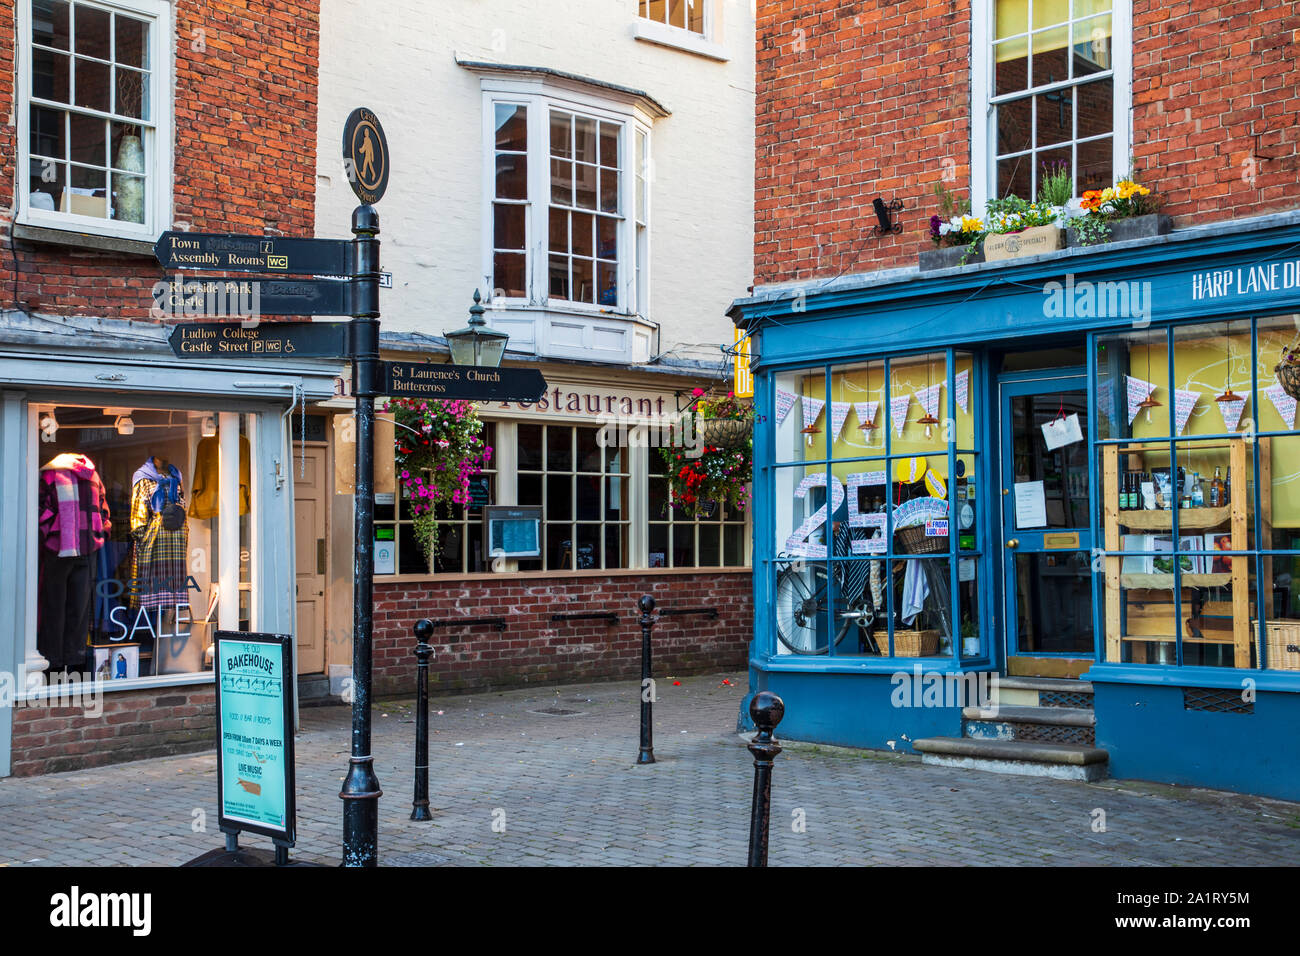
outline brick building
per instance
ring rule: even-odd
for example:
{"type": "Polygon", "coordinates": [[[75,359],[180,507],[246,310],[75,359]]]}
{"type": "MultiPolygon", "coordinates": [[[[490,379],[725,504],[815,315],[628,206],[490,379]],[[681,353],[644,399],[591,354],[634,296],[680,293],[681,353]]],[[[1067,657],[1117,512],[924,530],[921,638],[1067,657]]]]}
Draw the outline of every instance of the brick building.
{"type": "Polygon", "coordinates": [[[156,284],[165,278],[152,249],[165,229],[309,236],[314,229],[318,5],[284,0],[257,5],[133,0],[19,0],[0,9],[0,114],[11,118],[0,134],[0,362],[1,558],[6,600],[0,616],[0,669],[6,700],[0,711],[0,775],[36,773],[212,747],[212,674],[205,654],[216,627],[284,632],[292,627],[293,558],[278,543],[292,539],[293,484],[287,480],[285,417],[295,401],[333,396],[337,365],[297,362],[252,368],[229,361],[177,361],[168,347],[156,284]],[[51,538],[44,475],[60,475],[90,486],[92,470],[101,485],[110,527],[97,540],[71,544],[51,538]],[[168,485],[175,466],[186,513],[176,529],[162,526],[162,511],[175,499],[143,493],[165,484],[144,474],[149,464],[168,485]],[[55,670],[85,679],[93,669],[97,683],[46,685],[55,670]]]}
{"type": "Polygon", "coordinates": [[[783,694],[789,737],[922,752],[928,762],[1093,779],[1109,773],[1285,796],[1300,796],[1300,754],[1287,727],[1300,711],[1300,578],[1300,445],[1296,436],[1296,381],[1286,355],[1300,340],[1300,48],[1293,5],[1119,0],[904,1],[757,5],[755,287],[731,309],[755,351],[756,402],[770,413],[756,431],[755,608],[751,685],[783,694]],[[935,248],[943,191],[978,218],[961,245],[935,248]],[[1023,201],[1033,229],[998,226],[1012,195],[1023,201]],[[1053,196],[1042,173],[1058,167],[1070,174],[1072,196],[1053,196]],[[990,674],[1000,679],[997,713],[977,709],[990,674]]]}

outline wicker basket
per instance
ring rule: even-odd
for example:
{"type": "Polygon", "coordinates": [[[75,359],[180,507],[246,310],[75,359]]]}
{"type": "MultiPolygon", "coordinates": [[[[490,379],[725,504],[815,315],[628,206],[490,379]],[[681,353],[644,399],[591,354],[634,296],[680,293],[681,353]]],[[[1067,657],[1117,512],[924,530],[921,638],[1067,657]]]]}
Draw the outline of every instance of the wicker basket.
{"type": "MultiPolygon", "coordinates": [[[[1267,621],[1265,626],[1268,668],[1273,669],[1300,671],[1300,620],[1267,621]]],[[[1251,625],[1252,632],[1258,628],[1258,620],[1252,620],[1251,625]]]]}
{"type": "Polygon", "coordinates": [[[896,536],[901,552],[913,554],[946,553],[949,549],[947,536],[925,536],[925,524],[921,524],[908,527],[897,529],[896,536]]]}
{"type": "Polygon", "coordinates": [[[938,651],[939,636],[938,631],[933,629],[923,630],[904,630],[896,629],[893,634],[894,640],[894,657],[923,657],[934,656],[938,651]]]}
{"type": "Polygon", "coordinates": [[[1300,364],[1284,358],[1275,368],[1276,377],[1286,393],[1293,398],[1300,399],[1300,364]]]}

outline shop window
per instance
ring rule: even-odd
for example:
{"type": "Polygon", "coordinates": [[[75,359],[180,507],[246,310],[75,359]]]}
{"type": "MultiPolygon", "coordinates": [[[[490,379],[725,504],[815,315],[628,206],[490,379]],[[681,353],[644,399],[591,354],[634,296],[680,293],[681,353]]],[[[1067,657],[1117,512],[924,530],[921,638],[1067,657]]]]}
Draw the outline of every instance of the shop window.
{"type": "Polygon", "coordinates": [[[1086,190],[1106,188],[1128,173],[1126,104],[1129,99],[1129,0],[996,0],[975,12],[976,59],[974,101],[988,121],[977,128],[973,168],[977,206],[987,197],[1013,195],[1035,200],[1045,166],[1061,164],[1072,173],[1077,196],[1086,190]]]}
{"type": "Polygon", "coordinates": [[[518,470],[517,504],[543,507],[543,554],[540,558],[519,560],[519,570],[592,570],[629,567],[629,513],[630,473],[627,448],[600,446],[598,428],[520,423],[517,427],[518,470]]]}
{"type": "MultiPolygon", "coordinates": [[[[445,503],[437,508],[440,547],[434,570],[439,573],[477,573],[491,570],[491,562],[485,555],[483,544],[483,512],[480,504],[469,505],[445,503]]],[[[397,492],[386,495],[375,495],[375,533],[377,541],[393,541],[396,546],[392,567],[375,573],[428,574],[430,570],[423,550],[416,536],[408,491],[399,481],[397,492]]],[[[479,475],[471,477],[471,494],[480,500],[495,501],[497,472],[490,464],[479,475]]],[[[496,448],[495,424],[484,423],[484,439],[487,446],[496,448]]]]}
{"type": "Polygon", "coordinates": [[[1288,648],[1291,636],[1300,633],[1300,606],[1291,600],[1291,571],[1300,542],[1288,529],[1300,526],[1300,508],[1291,507],[1300,446],[1294,444],[1294,406],[1276,386],[1273,370],[1281,340],[1296,337],[1293,317],[1255,321],[1244,318],[1096,338],[1097,404],[1107,434],[1097,452],[1099,486],[1103,489],[1098,518],[1106,552],[1100,582],[1105,613],[1106,661],[1248,668],[1261,667],[1261,644],[1269,668],[1300,669],[1288,648]]]}
{"type": "Polygon", "coordinates": [[[39,452],[37,482],[37,648],[49,663],[50,673],[67,671],[129,686],[135,678],[210,672],[210,651],[218,624],[229,630],[251,630],[254,598],[249,555],[250,525],[257,503],[252,488],[248,416],[210,411],[67,405],[33,405],[39,452]],[[234,430],[224,438],[239,452],[223,462],[221,452],[224,429],[234,430]]]}
{"type": "Polygon", "coordinates": [[[689,518],[672,505],[663,458],[653,449],[649,456],[649,500],[648,567],[742,567],[747,565],[749,553],[746,512],[730,511],[716,504],[689,518]]]}
{"type": "Polygon", "coordinates": [[[973,585],[979,547],[975,500],[974,399],[971,355],[935,353],[780,373],[776,377],[776,406],[771,425],[778,464],[767,470],[775,507],[773,573],[776,654],[914,657],[952,655],[964,635],[967,657],[981,655],[978,594],[973,585]]]}
{"type": "Polygon", "coordinates": [[[20,157],[22,214],[32,224],[153,238],[169,206],[168,179],[162,172],[167,148],[158,128],[158,117],[167,115],[168,77],[159,74],[164,38],[171,34],[167,5],[149,0],[129,0],[113,5],[65,0],[20,0],[20,22],[26,35],[18,84],[25,101],[20,114],[20,157]]]}

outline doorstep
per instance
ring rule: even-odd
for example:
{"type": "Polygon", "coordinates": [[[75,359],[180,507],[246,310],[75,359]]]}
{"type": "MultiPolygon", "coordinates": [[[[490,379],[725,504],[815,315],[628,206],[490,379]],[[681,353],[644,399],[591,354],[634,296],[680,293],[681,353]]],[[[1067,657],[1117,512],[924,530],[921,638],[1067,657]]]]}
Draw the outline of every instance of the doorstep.
{"type": "Polygon", "coordinates": [[[1037,741],[986,739],[963,737],[934,737],[913,741],[913,748],[921,753],[924,764],[1009,774],[1047,777],[1092,782],[1108,776],[1108,753],[1098,748],[1076,744],[1047,743],[1037,741]]]}

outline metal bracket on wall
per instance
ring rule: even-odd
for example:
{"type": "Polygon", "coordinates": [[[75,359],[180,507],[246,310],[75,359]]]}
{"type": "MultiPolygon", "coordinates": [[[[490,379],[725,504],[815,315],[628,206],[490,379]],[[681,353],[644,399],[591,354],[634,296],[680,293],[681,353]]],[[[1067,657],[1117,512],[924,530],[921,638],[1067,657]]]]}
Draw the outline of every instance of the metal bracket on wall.
{"type": "Polygon", "coordinates": [[[492,625],[499,631],[504,631],[506,627],[506,619],[497,617],[475,618],[471,619],[465,618],[429,621],[433,628],[479,625],[492,625]]]}
{"type": "Polygon", "coordinates": [[[604,619],[608,625],[613,625],[617,623],[618,619],[618,615],[612,612],[603,612],[600,613],[553,614],[550,619],[554,622],[604,619]]]}
{"type": "Polygon", "coordinates": [[[718,608],[712,607],[706,608],[670,609],[661,609],[657,612],[662,616],[685,615],[699,614],[706,615],[711,619],[716,620],[719,616],[718,608]]]}

